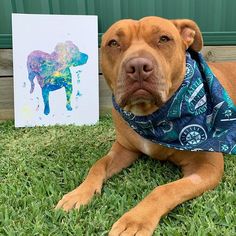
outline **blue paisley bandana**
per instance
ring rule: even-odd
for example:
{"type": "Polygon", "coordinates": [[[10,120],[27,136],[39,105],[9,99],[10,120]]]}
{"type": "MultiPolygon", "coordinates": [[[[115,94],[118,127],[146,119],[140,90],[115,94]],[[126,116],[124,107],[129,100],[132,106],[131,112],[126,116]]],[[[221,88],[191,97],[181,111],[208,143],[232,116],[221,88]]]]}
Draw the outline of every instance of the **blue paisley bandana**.
{"type": "Polygon", "coordinates": [[[220,152],[230,154],[236,154],[236,106],[231,99],[212,72],[201,54],[193,51],[187,51],[186,56],[186,72],[184,80],[180,87],[170,99],[159,109],[150,115],[144,116],[136,116],[132,113],[123,110],[116,102],[113,95],[113,106],[134,131],[143,137],[153,142],[172,148],[182,150],[220,152]]]}

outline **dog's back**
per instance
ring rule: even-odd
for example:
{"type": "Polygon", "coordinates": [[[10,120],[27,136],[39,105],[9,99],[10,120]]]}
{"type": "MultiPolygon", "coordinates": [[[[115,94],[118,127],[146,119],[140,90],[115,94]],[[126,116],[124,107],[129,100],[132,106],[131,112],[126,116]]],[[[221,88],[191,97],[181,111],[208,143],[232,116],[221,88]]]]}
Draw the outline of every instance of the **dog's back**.
{"type": "Polygon", "coordinates": [[[222,85],[225,88],[229,95],[232,99],[235,104],[236,104],[236,62],[231,61],[229,62],[212,62],[208,63],[211,69],[222,85]]]}
{"type": "Polygon", "coordinates": [[[44,77],[49,74],[53,73],[57,68],[59,65],[59,63],[57,61],[57,57],[52,54],[49,54],[42,51],[34,51],[28,56],[27,63],[28,73],[32,72],[36,73],[41,76],[44,77]]]}
{"type": "Polygon", "coordinates": [[[60,65],[57,61],[57,56],[55,53],[51,54],[46,53],[42,51],[37,50],[30,53],[27,60],[28,78],[30,80],[31,84],[31,94],[33,91],[34,87],[34,83],[33,81],[36,76],[39,84],[42,89],[43,85],[43,82],[45,78],[50,76],[51,75],[56,72],[60,65]]]}

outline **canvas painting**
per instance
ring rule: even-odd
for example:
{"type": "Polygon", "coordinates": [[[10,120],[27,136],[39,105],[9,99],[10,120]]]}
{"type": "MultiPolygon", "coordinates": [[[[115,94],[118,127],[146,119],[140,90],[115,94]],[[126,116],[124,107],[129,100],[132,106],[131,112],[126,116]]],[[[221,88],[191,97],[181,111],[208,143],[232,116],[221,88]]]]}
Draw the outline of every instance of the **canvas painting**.
{"type": "Polygon", "coordinates": [[[74,124],[79,125],[93,124],[97,122],[99,118],[98,72],[98,41],[97,20],[96,16],[43,15],[28,14],[12,14],[13,48],[14,88],[14,101],[15,123],[15,127],[26,127],[62,124],[74,124]]]}

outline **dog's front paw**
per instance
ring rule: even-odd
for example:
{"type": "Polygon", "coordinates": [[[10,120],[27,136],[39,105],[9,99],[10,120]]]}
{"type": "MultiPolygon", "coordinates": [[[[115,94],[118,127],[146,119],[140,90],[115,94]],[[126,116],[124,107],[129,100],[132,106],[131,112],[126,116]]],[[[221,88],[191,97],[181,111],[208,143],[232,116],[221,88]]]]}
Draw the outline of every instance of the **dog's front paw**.
{"type": "Polygon", "coordinates": [[[47,105],[44,110],[44,114],[47,115],[50,113],[50,109],[47,105]]]}
{"type": "Polygon", "coordinates": [[[72,209],[72,208],[79,209],[80,206],[88,204],[88,203],[92,198],[94,194],[94,192],[90,189],[86,188],[86,186],[82,184],[77,188],[63,196],[63,197],[58,203],[56,206],[56,209],[62,208],[64,211],[68,211],[72,209]]]}
{"type": "Polygon", "coordinates": [[[68,111],[72,111],[72,108],[70,104],[67,104],[66,107],[68,111]]]}
{"type": "Polygon", "coordinates": [[[152,235],[156,225],[153,223],[150,216],[143,215],[134,211],[133,209],[122,216],[112,227],[111,231],[109,232],[109,236],[150,236],[152,235]]]}

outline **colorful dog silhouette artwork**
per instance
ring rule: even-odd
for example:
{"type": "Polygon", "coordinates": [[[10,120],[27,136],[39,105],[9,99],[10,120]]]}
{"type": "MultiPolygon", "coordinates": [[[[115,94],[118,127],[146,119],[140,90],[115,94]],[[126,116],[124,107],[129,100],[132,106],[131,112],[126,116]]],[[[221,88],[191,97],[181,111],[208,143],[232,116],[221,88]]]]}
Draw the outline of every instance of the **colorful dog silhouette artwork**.
{"type": "Polygon", "coordinates": [[[66,96],[66,109],[70,111],[72,110],[71,103],[71,97],[73,88],[72,85],[72,76],[70,71],[70,67],[75,67],[87,63],[88,55],[79,51],[78,47],[70,41],[66,41],[65,43],[58,43],[55,48],[53,52],[49,54],[45,52],[37,50],[30,53],[27,60],[28,78],[31,82],[31,86],[30,93],[34,91],[35,84],[34,82],[35,76],[42,90],[42,95],[44,103],[44,114],[47,115],[50,113],[49,96],[49,92],[57,90],[63,87],[65,88],[66,96]]]}

